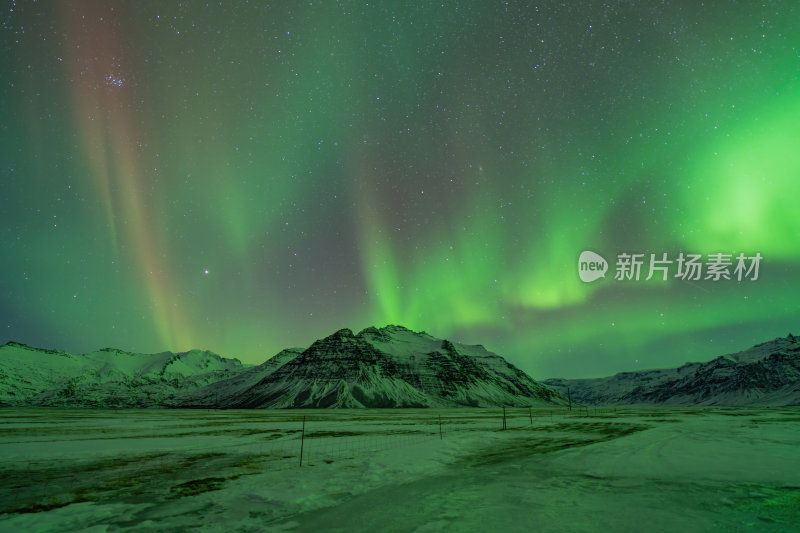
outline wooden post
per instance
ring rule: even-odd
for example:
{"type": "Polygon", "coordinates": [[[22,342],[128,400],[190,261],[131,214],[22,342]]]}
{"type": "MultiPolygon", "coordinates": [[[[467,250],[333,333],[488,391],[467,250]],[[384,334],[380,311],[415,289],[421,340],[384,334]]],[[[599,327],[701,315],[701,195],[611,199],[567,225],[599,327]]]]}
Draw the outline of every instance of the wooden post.
{"type": "Polygon", "coordinates": [[[439,422],[439,426],[440,440],[444,439],[443,438],[442,434],[442,430],[441,415],[439,415],[438,418],[439,422]]]}
{"type": "Polygon", "coordinates": [[[506,422],[506,410],[504,405],[503,410],[502,430],[506,430],[507,427],[506,422]]]}
{"type": "Polygon", "coordinates": [[[303,455],[304,439],[305,416],[303,416],[301,435],[301,439],[300,460],[300,466],[302,466],[303,455]]]}
{"type": "Polygon", "coordinates": [[[567,389],[568,394],[569,408],[570,413],[572,410],[571,397],[569,387],[567,389]]]}
{"type": "Polygon", "coordinates": [[[532,409],[533,408],[529,407],[529,411],[530,423],[532,426],[532,409]]]}

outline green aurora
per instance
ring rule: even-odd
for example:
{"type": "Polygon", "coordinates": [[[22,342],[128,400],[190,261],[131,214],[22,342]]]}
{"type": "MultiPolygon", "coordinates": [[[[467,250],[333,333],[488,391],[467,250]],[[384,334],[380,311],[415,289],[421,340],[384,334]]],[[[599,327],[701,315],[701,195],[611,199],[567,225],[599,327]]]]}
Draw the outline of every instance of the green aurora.
{"type": "Polygon", "coordinates": [[[461,342],[482,343],[538,378],[592,376],[709,358],[800,329],[800,49],[800,7],[794,2],[544,2],[357,3],[353,2],[11,2],[0,16],[0,143],[3,208],[0,212],[0,339],[79,352],[109,346],[144,352],[205,348],[255,364],[287,346],[304,346],[342,327],[397,324],[461,342]],[[613,264],[616,253],[759,253],[764,257],[758,281],[614,281],[580,282],[576,261],[582,250],[596,250],[613,264]]]}

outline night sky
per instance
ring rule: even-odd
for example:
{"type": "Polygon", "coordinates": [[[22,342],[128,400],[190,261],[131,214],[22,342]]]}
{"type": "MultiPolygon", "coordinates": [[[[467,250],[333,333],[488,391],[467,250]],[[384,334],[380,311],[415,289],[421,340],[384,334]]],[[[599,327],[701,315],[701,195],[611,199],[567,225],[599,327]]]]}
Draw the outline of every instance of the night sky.
{"type": "Polygon", "coordinates": [[[84,353],[105,346],[148,352],[202,348],[257,364],[286,346],[304,347],[338,329],[399,324],[456,341],[483,344],[537,378],[586,377],[707,359],[800,329],[800,6],[795,2],[467,2],[35,2],[7,1],[0,17],[0,340],[84,353]],[[616,256],[620,253],[763,255],[758,280],[682,280],[669,271],[668,280],[613,280],[616,256]],[[592,249],[610,262],[606,278],[587,284],[578,278],[578,255],[592,249]]]}

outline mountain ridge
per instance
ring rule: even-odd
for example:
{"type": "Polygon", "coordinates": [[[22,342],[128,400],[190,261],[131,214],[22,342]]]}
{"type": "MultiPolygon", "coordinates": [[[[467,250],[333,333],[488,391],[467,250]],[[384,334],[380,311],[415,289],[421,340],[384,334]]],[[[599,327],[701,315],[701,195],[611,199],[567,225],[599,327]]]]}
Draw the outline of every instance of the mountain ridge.
{"type": "Polygon", "coordinates": [[[588,405],[800,405],[800,339],[790,334],[703,362],[689,362],[678,367],[618,373],[604,378],[535,380],[497,354],[479,345],[466,345],[394,325],[377,328],[372,325],[356,333],[344,327],[304,348],[286,348],[259,365],[247,365],[207,350],[142,354],[109,347],[78,355],[55,349],[42,349],[12,340],[0,347],[0,406],[251,408],[317,408],[505,406],[566,405],[567,387],[574,403],[588,405]]]}
{"type": "Polygon", "coordinates": [[[563,393],[568,392],[575,402],[590,405],[718,405],[732,406],[755,405],[800,405],[800,339],[790,333],[787,337],[780,337],[757,344],[745,350],[721,355],[705,362],[688,362],[678,367],[624,372],[601,378],[573,379],[545,379],[543,383],[563,393]]]}
{"type": "Polygon", "coordinates": [[[233,408],[370,407],[438,407],[512,405],[548,405],[566,403],[565,399],[537,382],[499,356],[479,347],[463,345],[434,337],[425,332],[414,332],[402,326],[391,325],[383,328],[368,327],[355,334],[350,328],[343,328],[324,338],[316,341],[308,348],[267,373],[249,389],[237,395],[225,393],[225,383],[209,386],[223,396],[219,404],[233,408]],[[496,369],[487,364],[495,357],[503,363],[494,362],[496,369]]]}
{"type": "Polygon", "coordinates": [[[71,354],[57,350],[41,350],[14,341],[0,347],[0,405],[111,407],[337,408],[499,406],[562,405],[567,400],[481,345],[466,345],[435,337],[425,332],[415,332],[397,324],[381,328],[367,327],[356,334],[350,328],[343,328],[303,349],[293,348],[283,350],[260,365],[244,365],[237,359],[228,359],[209,351],[198,350],[176,353],[139,354],[114,348],[106,348],[83,354],[71,354]],[[55,354],[64,356],[69,365],[59,358],[46,358],[55,354]]]}
{"type": "Polygon", "coordinates": [[[159,404],[171,396],[180,388],[197,388],[248,368],[237,359],[224,358],[208,350],[191,350],[184,352],[163,352],[145,354],[113,348],[105,348],[81,354],[71,354],[62,350],[42,349],[12,341],[0,346],[0,405],[11,406],[127,407],[147,407],[159,404]]]}

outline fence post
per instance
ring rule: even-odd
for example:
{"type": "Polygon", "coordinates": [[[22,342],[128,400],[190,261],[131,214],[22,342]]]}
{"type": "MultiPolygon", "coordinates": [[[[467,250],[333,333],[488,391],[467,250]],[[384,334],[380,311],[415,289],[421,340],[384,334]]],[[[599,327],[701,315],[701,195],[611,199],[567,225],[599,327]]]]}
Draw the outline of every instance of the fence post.
{"type": "Polygon", "coordinates": [[[304,442],[304,438],[305,416],[303,416],[302,426],[301,433],[301,439],[300,458],[300,462],[299,466],[302,467],[303,453],[304,442]]]}
{"type": "Polygon", "coordinates": [[[442,428],[441,415],[438,416],[439,426],[440,440],[443,440],[442,432],[442,428]]]}
{"type": "Polygon", "coordinates": [[[506,411],[505,406],[503,406],[503,410],[502,429],[505,430],[506,430],[507,427],[506,422],[506,411]]]}
{"type": "Polygon", "coordinates": [[[532,426],[532,409],[533,408],[529,407],[529,411],[530,423],[532,426]]]}

